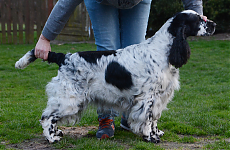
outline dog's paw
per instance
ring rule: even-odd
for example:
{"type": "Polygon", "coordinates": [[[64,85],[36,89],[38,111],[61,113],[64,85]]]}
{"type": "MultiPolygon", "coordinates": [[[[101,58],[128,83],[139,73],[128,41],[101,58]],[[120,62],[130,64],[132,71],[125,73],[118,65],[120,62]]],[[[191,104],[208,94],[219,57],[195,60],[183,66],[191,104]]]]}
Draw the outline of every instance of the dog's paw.
{"type": "Polygon", "coordinates": [[[160,137],[158,135],[155,135],[151,136],[151,141],[149,142],[154,143],[160,143],[160,137]]]}
{"type": "Polygon", "coordinates": [[[160,143],[160,137],[156,135],[152,135],[154,136],[149,137],[151,136],[143,136],[143,140],[146,142],[156,143],[160,143]]]}
{"type": "Polygon", "coordinates": [[[54,134],[55,133],[50,134],[46,134],[45,136],[46,140],[50,143],[54,143],[60,141],[63,136],[63,134],[61,130],[59,131],[54,134]]]}
{"type": "Polygon", "coordinates": [[[164,132],[160,130],[158,130],[158,132],[156,134],[157,136],[162,137],[164,134],[164,132]]]}
{"type": "Polygon", "coordinates": [[[58,136],[63,137],[63,133],[62,130],[58,129],[56,132],[56,136],[58,136]]]}
{"type": "Polygon", "coordinates": [[[147,142],[151,142],[151,140],[150,136],[143,136],[143,141],[147,142]]]}
{"type": "Polygon", "coordinates": [[[60,141],[63,136],[63,132],[57,128],[56,124],[51,124],[53,125],[43,126],[44,130],[43,129],[43,134],[46,138],[49,143],[52,143],[60,141]]]}
{"type": "Polygon", "coordinates": [[[50,143],[55,143],[61,140],[61,137],[59,136],[49,136],[51,137],[46,137],[46,140],[50,143]]]}

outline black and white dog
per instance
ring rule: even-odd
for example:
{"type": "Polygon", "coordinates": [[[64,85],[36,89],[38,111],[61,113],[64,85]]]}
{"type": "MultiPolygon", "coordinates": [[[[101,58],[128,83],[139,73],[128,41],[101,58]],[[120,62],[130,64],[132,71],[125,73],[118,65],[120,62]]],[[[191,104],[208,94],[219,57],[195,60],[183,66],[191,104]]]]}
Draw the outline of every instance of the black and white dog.
{"type": "MultiPolygon", "coordinates": [[[[106,51],[80,52],[72,54],[66,54],[50,52],[48,61],[57,63],[59,66],[58,75],[51,80],[46,87],[46,91],[48,96],[48,104],[42,115],[41,123],[44,130],[43,133],[50,143],[55,141],[59,141],[62,135],[62,131],[57,129],[57,123],[62,123],[65,121],[74,123],[79,120],[83,111],[87,106],[91,102],[102,107],[112,108],[122,112],[126,111],[129,114],[128,123],[132,131],[137,134],[142,136],[145,141],[157,143],[160,142],[160,137],[165,133],[157,129],[157,121],[160,117],[162,112],[173,97],[174,91],[179,89],[179,68],[186,63],[190,56],[190,49],[186,39],[189,36],[208,36],[214,33],[216,24],[209,20],[205,21],[199,14],[191,10],[187,10],[177,14],[166,22],[154,36],[139,44],[129,46],[123,49],[111,51],[106,51]]],[[[36,59],[34,55],[34,49],[25,54],[15,65],[15,67],[21,69],[25,67],[36,59]]]]}

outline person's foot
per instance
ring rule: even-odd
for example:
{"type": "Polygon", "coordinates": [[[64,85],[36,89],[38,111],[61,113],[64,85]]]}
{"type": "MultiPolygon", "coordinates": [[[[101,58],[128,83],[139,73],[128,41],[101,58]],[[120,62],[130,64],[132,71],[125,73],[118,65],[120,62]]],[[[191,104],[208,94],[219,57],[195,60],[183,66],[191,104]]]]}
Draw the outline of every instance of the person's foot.
{"type": "Polygon", "coordinates": [[[114,120],[112,116],[108,116],[110,117],[98,117],[99,125],[98,131],[97,131],[96,136],[99,140],[100,139],[110,138],[114,136],[115,128],[114,120]]]}
{"type": "Polygon", "coordinates": [[[131,131],[131,130],[128,124],[126,119],[125,119],[123,115],[122,115],[121,119],[121,123],[120,124],[121,128],[125,129],[123,130],[131,131]]]}

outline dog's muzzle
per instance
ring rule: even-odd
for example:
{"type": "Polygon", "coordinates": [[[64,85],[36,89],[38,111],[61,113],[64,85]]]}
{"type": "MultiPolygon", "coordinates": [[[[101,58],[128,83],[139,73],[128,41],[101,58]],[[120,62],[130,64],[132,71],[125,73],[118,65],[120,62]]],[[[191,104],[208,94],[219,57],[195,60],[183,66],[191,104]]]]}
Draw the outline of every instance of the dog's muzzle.
{"type": "Polygon", "coordinates": [[[215,28],[217,24],[214,22],[210,20],[207,20],[206,25],[207,26],[206,30],[206,34],[204,35],[208,36],[213,35],[214,31],[215,33],[215,28]]]}

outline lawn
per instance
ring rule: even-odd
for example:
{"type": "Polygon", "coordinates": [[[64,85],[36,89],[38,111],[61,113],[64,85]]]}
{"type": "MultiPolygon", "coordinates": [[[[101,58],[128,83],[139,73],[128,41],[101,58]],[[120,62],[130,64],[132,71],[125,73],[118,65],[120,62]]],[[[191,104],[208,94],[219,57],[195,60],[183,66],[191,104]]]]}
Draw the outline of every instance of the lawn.
{"type": "MultiPolygon", "coordinates": [[[[187,65],[183,66],[180,70],[180,75],[181,89],[175,93],[174,99],[168,106],[168,110],[163,112],[162,116],[158,124],[159,129],[163,130],[165,134],[162,138],[162,143],[180,143],[182,148],[184,144],[191,143],[195,144],[207,140],[214,142],[204,144],[201,148],[216,149],[230,149],[229,143],[230,135],[230,82],[229,78],[230,62],[230,41],[207,41],[201,40],[199,41],[190,41],[191,53],[191,57],[187,65]]],[[[48,64],[38,59],[24,70],[18,70],[14,68],[15,62],[24,54],[35,46],[33,45],[0,45],[0,143],[0,149],[6,149],[10,144],[21,143],[26,140],[32,139],[41,138],[42,130],[39,122],[42,112],[46,105],[45,85],[57,74],[58,66],[55,64],[48,64]]],[[[143,142],[141,138],[129,132],[121,130],[119,126],[120,122],[120,116],[115,119],[116,129],[114,138],[102,141],[98,141],[95,136],[96,130],[90,131],[88,136],[82,138],[78,138],[67,135],[58,143],[50,145],[50,147],[61,149],[164,149],[163,145],[143,142]]],[[[96,50],[95,44],[65,44],[63,45],[52,45],[52,50],[56,52],[72,52],[90,50],[96,50]]],[[[98,126],[96,108],[91,106],[84,115],[81,121],[77,126],[98,126]]]]}

